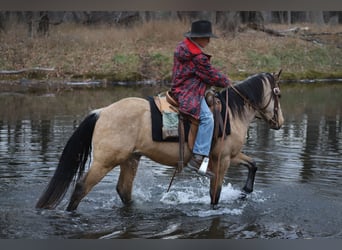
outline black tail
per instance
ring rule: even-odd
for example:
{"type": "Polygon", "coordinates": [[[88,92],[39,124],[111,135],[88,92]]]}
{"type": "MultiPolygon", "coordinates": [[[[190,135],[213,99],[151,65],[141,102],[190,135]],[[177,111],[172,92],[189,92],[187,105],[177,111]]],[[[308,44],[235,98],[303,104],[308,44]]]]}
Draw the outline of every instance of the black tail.
{"type": "Polygon", "coordinates": [[[77,174],[77,179],[79,179],[83,173],[89,155],[91,150],[92,137],[95,125],[98,119],[98,113],[90,113],[81,123],[69,139],[61,155],[58,166],[51,180],[36,205],[36,208],[44,208],[51,209],[56,207],[67,191],[70,184],[77,174]]]}

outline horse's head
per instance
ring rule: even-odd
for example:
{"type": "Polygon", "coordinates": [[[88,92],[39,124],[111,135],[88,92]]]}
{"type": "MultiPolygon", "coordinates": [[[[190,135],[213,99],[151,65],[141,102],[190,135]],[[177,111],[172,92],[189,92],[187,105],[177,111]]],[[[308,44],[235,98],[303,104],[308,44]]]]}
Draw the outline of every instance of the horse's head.
{"type": "Polygon", "coordinates": [[[271,128],[276,130],[280,129],[284,122],[284,118],[282,112],[280,104],[281,91],[280,90],[279,82],[281,70],[277,73],[272,73],[274,74],[267,73],[263,79],[264,89],[264,96],[262,105],[258,111],[259,115],[268,122],[271,128]]]}

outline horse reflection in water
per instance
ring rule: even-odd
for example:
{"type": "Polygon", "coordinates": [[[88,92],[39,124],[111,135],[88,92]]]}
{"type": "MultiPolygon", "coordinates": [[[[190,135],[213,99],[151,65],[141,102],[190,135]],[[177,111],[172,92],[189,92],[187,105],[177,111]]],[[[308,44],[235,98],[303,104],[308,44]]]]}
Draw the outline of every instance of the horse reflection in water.
{"type": "MultiPolygon", "coordinates": [[[[37,208],[53,209],[57,206],[67,191],[72,181],[76,178],[76,184],[68,205],[67,210],[71,211],[76,209],[81,201],[96,184],[100,182],[105,175],[115,167],[120,166],[120,173],[116,189],[123,203],[128,204],[132,201],[131,197],[133,184],[141,156],[145,156],[160,164],[177,167],[179,157],[179,146],[177,142],[157,142],[152,140],[151,131],[151,114],[149,102],[145,99],[132,97],[122,99],[106,107],[91,112],[81,123],[69,139],[63,151],[58,165],[53,176],[36,205],[37,208]],[[89,170],[84,175],[86,162],[91,153],[92,158],[89,170]]],[[[280,105],[279,73],[261,73],[250,77],[243,81],[223,90],[219,93],[224,101],[228,98],[231,133],[222,140],[218,140],[213,144],[210,156],[210,166],[215,175],[210,181],[210,192],[211,204],[214,208],[218,204],[224,177],[230,165],[241,164],[248,167],[248,175],[246,183],[242,190],[245,194],[253,191],[254,179],[257,168],[254,161],[249,157],[241,152],[250,123],[256,118],[263,118],[272,129],[279,129],[284,121],[280,105]]],[[[185,165],[192,155],[190,149],[185,147],[184,158],[185,165]]]]}

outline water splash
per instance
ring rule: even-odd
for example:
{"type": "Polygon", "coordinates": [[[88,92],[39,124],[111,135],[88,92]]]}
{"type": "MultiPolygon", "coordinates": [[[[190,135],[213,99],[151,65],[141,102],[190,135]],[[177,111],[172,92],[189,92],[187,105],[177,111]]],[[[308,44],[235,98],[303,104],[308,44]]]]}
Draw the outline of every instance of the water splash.
{"type": "MultiPolygon", "coordinates": [[[[170,204],[174,205],[183,204],[210,204],[210,197],[208,193],[208,187],[204,185],[199,187],[200,186],[189,186],[190,184],[187,186],[180,186],[174,187],[174,189],[169,192],[163,194],[160,200],[162,203],[170,205],[170,204]]],[[[229,182],[228,185],[222,187],[220,203],[230,203],[234,201],[239,198],[241,191],[234,188],[232,186],[229,182]]]]}

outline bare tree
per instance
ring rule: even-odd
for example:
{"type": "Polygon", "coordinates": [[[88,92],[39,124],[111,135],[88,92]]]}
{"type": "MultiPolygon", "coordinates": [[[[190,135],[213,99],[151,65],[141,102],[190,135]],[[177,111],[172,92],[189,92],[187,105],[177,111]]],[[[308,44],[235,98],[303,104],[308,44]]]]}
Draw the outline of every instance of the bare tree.
{"type": "Polygon", "coordinates": [[[309,14],[310,22],[320,25],[323,25],[324,23],[323,11],[310,11],[309,14]]]}
{"type": "Polygon", "coordinates": [[[264,23],[285,23],[290,24],[294,23],[307,22],[318,24],[325,24],[323,23],[335,24],[342,23],[342,11],[62,11],[51,12],[15,11],[0,11],[0,30],[4,30],[6,23],[13,21],[20,23],[26,23],[28,27],[28,32],[31,37],[37,32],[39,34],[47,34],[48,30],[52,25],[56,24],[57,19],[58,23],[65,22],[74,22],[87,25],[91,25],[101,23],[113,24],[129,26],[136,23],[162,19],[171,20],[179,19],[187,23],[200,19],[207,19],[220,26],[226,32],[238,32],[241,24],[254,23],[261,27],[264,23]]]}
{"type": "Polygon", "coordinates": [[[28,36],[32,38],[34,34],[33,35],[34,27],[34,12],[30,11],[28,12],[26,12],[27,23],[28,27],[28,36]]]}
{"type": "Polygon", "coordinates": [[[40,17],[38,23],[37,33],[41,35],[48,35],[50,22],[49,17],[47,12],[40,12],[40,17]]]}
{"type": "Polygon", "coordinates": [[[1,10],[0,13],[0,32],[4,31],[5,29],[5,16],[3,12],[1,10]]]}
{"type": "Polygon", "coordinates": [[[216,14],[216,22],[221,29],[222,30],[224,31],[224,35],[230,34],[234,34],[233,35],[237,32],[241,22],[240,17],[240,12],[236,11],[217,11],[216,14]]]}

